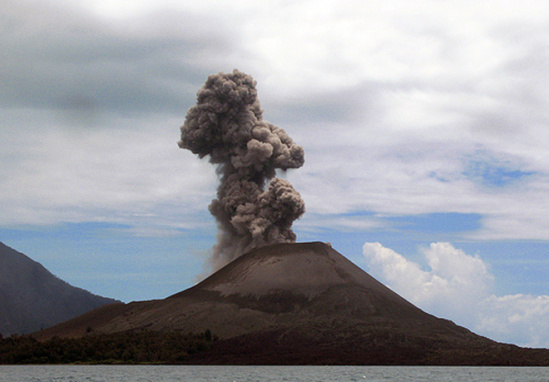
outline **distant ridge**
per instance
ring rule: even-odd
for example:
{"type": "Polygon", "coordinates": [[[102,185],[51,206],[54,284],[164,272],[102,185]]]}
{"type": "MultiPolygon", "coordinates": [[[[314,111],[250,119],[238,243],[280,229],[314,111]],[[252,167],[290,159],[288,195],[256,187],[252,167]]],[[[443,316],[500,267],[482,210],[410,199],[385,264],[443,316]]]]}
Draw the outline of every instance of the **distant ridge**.
{"type": "Polygon", "coordinates": [[[163,300],[108,305],[56,326],[34,334],[39,340],[54,337],[81,337],[91,330],[95,333],[115,333],[143,329],[156,331],[171,330],[200,333],[208,329],[221,339],[212,350],[189,358],[188,363],[221,364],[389,364],[482,365],[549,365],[549,349],[525,349],[495,342],[475,334],[447,320],[440,319],[422,311],[383,285],[325,243],[280,244],[259,248],[241,256],[197,285],[163,300]]]}
{"type": "Polygon", "coordinates": [[[39,263],[0,242],[0,334],[6,336],[16,333],[23,334],[42,329],[75,317],[103,305],[117,302],[115,300],[98,296],[79,288],[72,286],[53,275],[39,263]]]}

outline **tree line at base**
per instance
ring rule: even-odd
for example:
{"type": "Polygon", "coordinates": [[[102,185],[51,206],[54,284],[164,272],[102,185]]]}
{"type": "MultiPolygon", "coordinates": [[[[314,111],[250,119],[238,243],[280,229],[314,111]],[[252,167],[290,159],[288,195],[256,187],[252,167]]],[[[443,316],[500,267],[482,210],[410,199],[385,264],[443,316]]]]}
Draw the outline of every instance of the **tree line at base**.
{"type": "Polygon", "coordinates": [[[124,332],[112,334],[94,334],[92,331],[82,338],[63,338],[55,337],[46,341],[39,341],[31,336],[23,336],[15,335],[5,338],[0,338],[0,364],[64,364],[69,363],[100,364],[121,363],[125,364],[142,363],[182,363],[190,355],[209,350],[218,339],[208,330],[200,334],[184,333],[176,331],[151,331],[145,330],[124,332]]]}

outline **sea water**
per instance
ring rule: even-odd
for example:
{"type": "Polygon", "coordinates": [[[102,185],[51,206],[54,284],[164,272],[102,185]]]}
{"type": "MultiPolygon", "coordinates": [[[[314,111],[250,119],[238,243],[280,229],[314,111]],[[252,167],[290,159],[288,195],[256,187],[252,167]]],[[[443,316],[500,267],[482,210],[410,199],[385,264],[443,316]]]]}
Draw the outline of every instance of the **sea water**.
{"type": "Polygon", "coordinates": [[[92,366],[68,365],[23,365],[19,366],[0,365],[0,382],[99,382],[200,381],[227,381],[231,382],[258,381],[272,382],[285,381],[434,381],[549,381],[549,367],[432,367],[414,366],[410,367],[398,366],[120,366],[96,365],[92,366]]]}

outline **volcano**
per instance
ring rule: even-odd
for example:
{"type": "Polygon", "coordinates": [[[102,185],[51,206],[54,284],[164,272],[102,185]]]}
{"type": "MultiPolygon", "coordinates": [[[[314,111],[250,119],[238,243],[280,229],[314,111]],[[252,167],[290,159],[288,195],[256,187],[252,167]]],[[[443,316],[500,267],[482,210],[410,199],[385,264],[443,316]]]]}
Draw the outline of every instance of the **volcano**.
{"type": "Polygon", "coordinates": [[[139,330],[176,330],[199,333],[209,330],[220,338],[213,349],[190,358],[188,363],[213,364],[380,364],[487,365],[549,365],[549,349],[527,349],[490,340],[444,319],[437,318],[416,307],[373,278],[327,244],[314,242],[269,245],[246,253],[195,286],[162,300],[107,305],[69,321],[36,333],[35,337],[44,340],[55,336],[79,338],[89,333],[114,333],[139,330]]]}

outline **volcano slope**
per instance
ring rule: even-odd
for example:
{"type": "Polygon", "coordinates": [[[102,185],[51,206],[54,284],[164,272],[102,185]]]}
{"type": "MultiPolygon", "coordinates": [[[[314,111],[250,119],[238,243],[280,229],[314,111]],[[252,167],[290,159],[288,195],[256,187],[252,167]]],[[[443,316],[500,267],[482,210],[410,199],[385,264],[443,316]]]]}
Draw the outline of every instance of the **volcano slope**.
{"type": "Polygon", "coordinates": [[[108,305],[51,328],[35,333],[38,340],[54,337],[81,337],[91,330],[95,333],[114,333],[133,330],[177,330],[200,333],[208,329],[220,338],[213,349],[190,358],[187,362],[198,364],[395,364],[474,365],[549,365],[549,350],[520,348],[513,345],[501,344],[475,334],[447,320],[437,318],[422,311],[377,281],[328,245],[320,242],[271,245],[254,250],[238,258],[197,285],[163,300],[108,305]]]}

